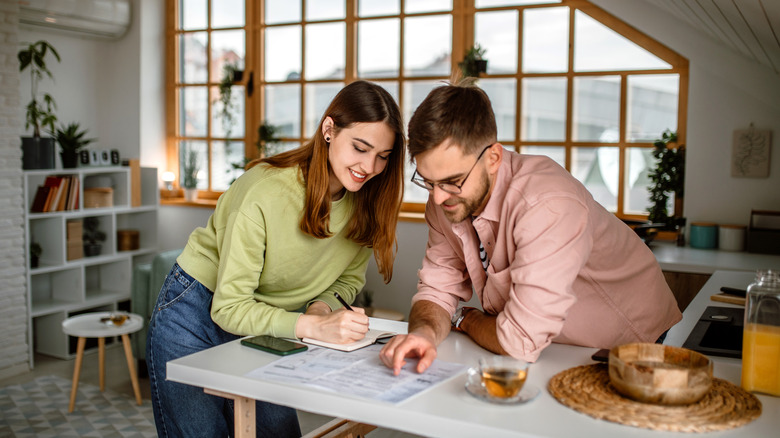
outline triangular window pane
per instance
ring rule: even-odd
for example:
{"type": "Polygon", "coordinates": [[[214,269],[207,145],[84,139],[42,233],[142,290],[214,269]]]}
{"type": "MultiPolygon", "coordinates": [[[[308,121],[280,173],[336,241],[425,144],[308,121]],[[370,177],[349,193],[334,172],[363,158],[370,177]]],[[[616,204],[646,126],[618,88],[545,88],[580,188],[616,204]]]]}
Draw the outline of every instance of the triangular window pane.
{"type": "Polygon", "coordinates": [[[658,69],[670,69],[671,65],[582,12],[576,10],[575,17],[575,37],[574,70],[579,72],[586,71],[643,70],[658,69]]]}

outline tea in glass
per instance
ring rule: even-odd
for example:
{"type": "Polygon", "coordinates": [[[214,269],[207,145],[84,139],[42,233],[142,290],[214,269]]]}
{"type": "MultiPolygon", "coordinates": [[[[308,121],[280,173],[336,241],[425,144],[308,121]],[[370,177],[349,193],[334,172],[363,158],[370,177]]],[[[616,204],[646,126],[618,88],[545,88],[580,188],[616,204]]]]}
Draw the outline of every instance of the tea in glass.
{"type": "Polygon", "coordinates": [[[499,398],[511,398],[517,396],[526,381],[528,368],[528,363],[508,356],[497,356],[493,357],[483,358],[479,361],[482,385],[491,396],[499,398]]]}

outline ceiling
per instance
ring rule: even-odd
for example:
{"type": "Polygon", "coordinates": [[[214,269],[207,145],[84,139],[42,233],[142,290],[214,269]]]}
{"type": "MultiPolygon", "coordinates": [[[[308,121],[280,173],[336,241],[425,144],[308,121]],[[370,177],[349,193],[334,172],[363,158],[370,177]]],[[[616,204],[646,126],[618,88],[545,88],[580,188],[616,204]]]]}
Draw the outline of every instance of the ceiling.
{"type": "Polygon", "coordinates": [[[665,10],[727,46],[758,62],[780,75],[780,0],[653,0],[649,2],[665,10]]]}

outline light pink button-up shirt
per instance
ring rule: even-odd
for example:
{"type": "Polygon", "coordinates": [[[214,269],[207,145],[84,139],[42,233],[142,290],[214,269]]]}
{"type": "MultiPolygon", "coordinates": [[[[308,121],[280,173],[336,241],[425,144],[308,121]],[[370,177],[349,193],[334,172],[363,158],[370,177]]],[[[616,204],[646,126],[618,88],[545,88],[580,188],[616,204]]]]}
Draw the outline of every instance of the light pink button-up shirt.
{"type": "Polygon", "coordinates": [[[473,220],[451,225],[440,208],[429,200],[425,211],[429,228],[428,246],[419,275],[418,291],[412,301],[427,300],[439,304],[452,315],[460,300],[468,301],[475,290],[486,313],[497,315],[497,336],[502,347],[513,356],[534,362],[550,341],[605,349],[628,342],[653,342],[682,317],[675,300],[651,251],[630,228],[596,202],[584,186],[565,170],[547,157],[523,155],[505,151],[490,199],[483,212],[473,220]],[[490,263],[486,274],[479,258],[477,229],[490,263]]]}

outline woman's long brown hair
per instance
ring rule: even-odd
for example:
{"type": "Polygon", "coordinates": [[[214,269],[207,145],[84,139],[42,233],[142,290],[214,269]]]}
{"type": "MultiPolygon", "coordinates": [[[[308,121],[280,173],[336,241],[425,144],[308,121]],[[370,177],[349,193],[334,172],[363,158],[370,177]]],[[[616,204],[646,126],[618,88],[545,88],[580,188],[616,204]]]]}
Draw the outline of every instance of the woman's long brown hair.
{"type": "Polygon", "coordinates": [[[355,195],[354,210],[347,231],[347,237],[361,245],[372,248],[379,272],[387,284],[391,279],[396,247],[396,226],[403,195],[404,139],[403,124],[398,106],[389,93],[376,84],[364,81],[356,81],[343,88],[335,97],[323,115],[313,138],[299,148],[270,157],[255,160],[246,165],[248,169],[261,162],[279,168],[298,166],[303,176],[306,188],[304,213],[300,221],[300,227],[303,232],[317,238],[330,237],[329,224],[330,209],[328,145],[322,132],[322,123],[329,116],[334,121],[333,136],[337,135],[340,130],[357,123],[385,122],[395,135],[394,145],[386,167],[381,173],[367,181],[355,195]]]}

